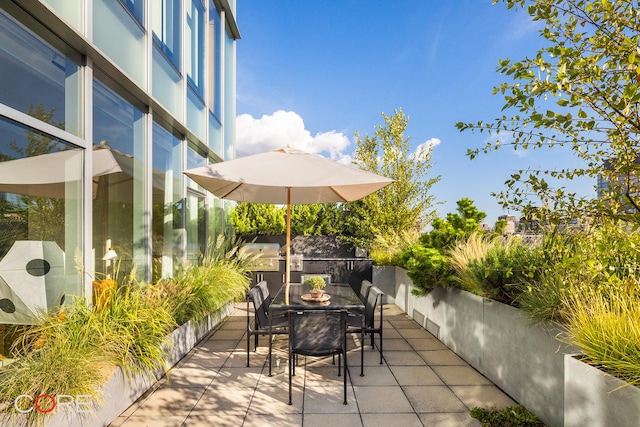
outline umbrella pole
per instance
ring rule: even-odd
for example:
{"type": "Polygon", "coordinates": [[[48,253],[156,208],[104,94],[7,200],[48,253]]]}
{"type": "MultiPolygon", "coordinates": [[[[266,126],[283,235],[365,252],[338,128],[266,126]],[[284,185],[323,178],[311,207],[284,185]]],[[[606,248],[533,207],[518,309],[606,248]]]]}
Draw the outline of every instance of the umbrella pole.
{"type": "Polygon", "coordinates": [[[290,278],[290,243],[291,221],[291,189],[289,186],[287,189],[287,200],[286,223],[286,236],[285,259],[285,278],[286,282],[285,293],[285,302],[288,306],[289,302],[290,278]]]}

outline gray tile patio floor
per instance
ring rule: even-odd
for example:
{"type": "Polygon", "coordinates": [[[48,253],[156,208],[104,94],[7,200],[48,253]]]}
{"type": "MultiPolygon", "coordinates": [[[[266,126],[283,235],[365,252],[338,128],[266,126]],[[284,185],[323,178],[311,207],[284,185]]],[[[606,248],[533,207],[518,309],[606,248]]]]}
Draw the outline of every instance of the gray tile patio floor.
{"type": "Polygon", "coordinates": [[[267,340],[262,338],[257,352],[251,354],[251,367],[246,368],[246,305],[238,304],[232,314],[187,355],[159,382],[110,425],[115,427],[164,426],[301,426],[309,427],[376,426],[480,426],[479,422],[469,416],[469,409],[475,406],[502,408],[516,404],[508,396],[395,306],[391,304],[384,306],[384,363],[379,365],[379,351],[368,345],[365,351],[365,377],[360,377],[359,335],[350,336],[348,405],[342,403],[342,381],[329,358],[300,358],[294,379],[293,405],[288,405],[287,336],[277,336],[274,346],[274,376],[268,377],[267,340]]]}

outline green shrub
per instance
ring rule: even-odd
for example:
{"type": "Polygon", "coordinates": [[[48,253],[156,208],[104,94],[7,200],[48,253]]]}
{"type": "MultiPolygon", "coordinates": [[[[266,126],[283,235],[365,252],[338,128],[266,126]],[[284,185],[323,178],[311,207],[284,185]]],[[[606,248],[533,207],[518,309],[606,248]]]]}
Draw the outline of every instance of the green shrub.
{"type": "Polygon", "coordinates": [[[473,233],[466,239],[459,242],[447,252],[453,269],[452,281],[456,282],[464,289],[475,294],[509,304],[515,305],[515,301],[522,289],[522,285],[535,276],[536,266],[540,259],[540,252],[537,248],[524,244],[520,238],[513,238],[506,240],[477,233],[473,233]]]}
{"type": "Polygon", "coordinates": [[[421,244],[414,244],[405,251],[401,256],[403,264],[407,270],[407,274],[411,279],[415,287],[412,292],[417,295],[424,295],[437,286],[444,286],[450,283],[448,278],[452,272],[448,258],[437,249],[426,247],[421,244]]]}
{"type": "Polygon", "coordinates": [[[387,235],[377,235],[369,251],[369,256],[375,265],[382,266],[389,265],[405,267],[401,258],[401,254],[414,244],[418,242],[420,236],[419,233],[411,231],[404,231],[398,234],[391,232],[387,235]]]}
{"type": "Polygon", "coordinates": [[[480,421],[483,427],[544,427],[544,425],[537,416],[528,411],[525,407],[518,405],[499,410],[494,408],[488,409],[477,407],[472,408],[470,412],[470,416],[480,421]]]}

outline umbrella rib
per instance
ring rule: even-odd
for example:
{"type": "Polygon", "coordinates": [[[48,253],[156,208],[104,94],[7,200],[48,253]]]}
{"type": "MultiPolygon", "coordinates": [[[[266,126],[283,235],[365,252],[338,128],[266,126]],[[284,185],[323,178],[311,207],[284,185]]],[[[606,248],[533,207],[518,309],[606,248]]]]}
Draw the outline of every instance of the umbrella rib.
{"type": "Polygon", "coordinates": [[[344,201],[349,201],[338,191],[337,191],[335,187],[331,186],[331,190],[336,194],[344,201]]]}
{"type": "Polygon", "coordinates": [[[224,194],[218,197],[225,199],[223,198],[225,198],[231,193],[237,189],[238,187],[242,185],[242,183],[237,183],[233,188],[224,194]]]}

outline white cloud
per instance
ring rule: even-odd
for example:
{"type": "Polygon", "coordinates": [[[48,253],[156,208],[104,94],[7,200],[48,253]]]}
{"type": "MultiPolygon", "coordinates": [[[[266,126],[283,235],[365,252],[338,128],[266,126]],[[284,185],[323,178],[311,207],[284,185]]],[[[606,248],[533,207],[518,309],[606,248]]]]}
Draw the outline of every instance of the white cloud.
{"type": "Polygon", "coordinates": [[[440,145],[441,141],[439,138],[430,138],[430,139],[421,144],[418,145],[413,153],[409,154],[411,158],[423,158],[427,155],[438,145],[440,145]]]}
{"type": "Polygon", "coordinates": [[[345,157],[350,161],[350,157],[343,154],[350,144],[347,136],[334,130],[317,133],[314,137],[305,127],[303,119],[295,112],[279,110],[270,115],[264,115],[260,118],[255,118],[248,114],[239,115],[236,119],[236,149],[237,157],[241,157],[278,148],[291,147],[312,153],[325,155],[336,161],[346,162],[345,157]]]}

